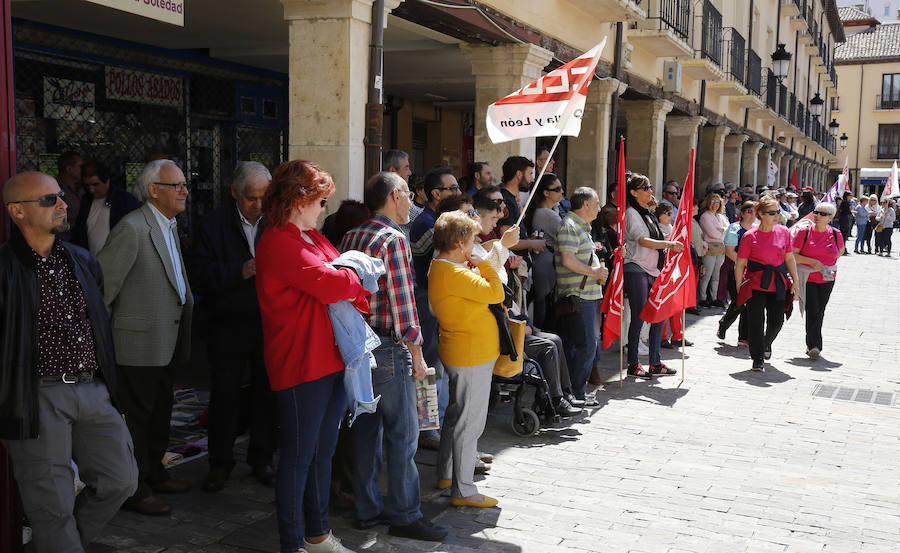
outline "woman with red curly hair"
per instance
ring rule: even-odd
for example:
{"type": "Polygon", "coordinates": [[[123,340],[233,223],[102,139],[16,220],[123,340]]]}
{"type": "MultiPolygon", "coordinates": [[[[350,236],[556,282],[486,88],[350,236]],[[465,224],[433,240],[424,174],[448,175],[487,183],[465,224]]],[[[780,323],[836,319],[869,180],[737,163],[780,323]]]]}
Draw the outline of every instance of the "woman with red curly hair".
{"type": "Polygon", "coordinates": [[[350,300],[360,308],[366,308],[366,291],[355,272],[349,269],[334,269],[329,264],[340,254],[316,228],[316,223],[335,187],[330,175],[314,163],[295,159],[275,168],[262,208],[269,224],[256,247],[257,289],[262,318],[265,365],[278,404],[280,424],[280,460],[277,473],[276,504],[282,553],[294,553],[298,551],[350,553],[330,532],[328,513],[332,460],[337,440],[339,424],[346,409],[346,398],[343,382],[344,365],[325,305],[342,300],[350,300]]]}

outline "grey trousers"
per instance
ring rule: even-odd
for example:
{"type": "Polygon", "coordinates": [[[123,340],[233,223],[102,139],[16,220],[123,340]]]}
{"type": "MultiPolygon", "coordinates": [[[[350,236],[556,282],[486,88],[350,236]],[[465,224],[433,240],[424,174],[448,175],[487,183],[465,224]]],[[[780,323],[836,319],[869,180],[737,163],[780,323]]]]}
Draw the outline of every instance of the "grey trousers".
{"type": "Polygon", "coordinates": [[[478,494],[478,490],[474,483],[474,472],[477,449],[477,442],[485,427],[489,401],[493,369],[496,359],[482,365],[463,367],[456,367],[444,364],[450,383],[450,400],[446,411],[441,435],[438,462],[438,477],[442,479],[452,479],[452,497],[467,497],[478,494]]]}
{"type": "Polygon", "coordinates": [[[137,487],[137,468],[132,449],[132,441],[122,417],[111,404],[106,386],[101,380],[88,383],[71,384],[57,383],[41,386],[39,392],[39,438],[24,440],[2,440],[13,463],[13,471],[21,494],[24,511],[32,525],[34,546],[37,553],[83,553],[89,543],[112,517],[137,487]],[[80,477],[87,487],[75,498],[72,459],[78,465],[80,477]]]}

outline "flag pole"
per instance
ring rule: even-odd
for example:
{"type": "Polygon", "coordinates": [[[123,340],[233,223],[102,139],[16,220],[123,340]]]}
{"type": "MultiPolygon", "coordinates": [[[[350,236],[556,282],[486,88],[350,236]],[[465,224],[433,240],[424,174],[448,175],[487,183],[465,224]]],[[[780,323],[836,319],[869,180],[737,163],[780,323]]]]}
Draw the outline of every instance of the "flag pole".
{"type": "Polygon", "coordinates": [[[548,154],[548,163],[545,163],[541,170],[530,191],[526,202],[522,207],[520,215],[516,222],[516,226],[520,226],[522,221],[538,187],[537,185],[545,173],[546,169],[549,164],[549,159],[551,159],[558,145],[563,134],[564,126],[561,126],[560,130],[548,154]]]}
{"type": "Polygon", "coordinates": [[[686,311],[682,309],[682,345],[681,349],[682,359],[681,381],[679,385],[684,382],[685,374],[685,352],[686,330],[686,311]]]}
{"type": "MultiPolygon", "coordinates": [[[[620,327],[619,340],[620,344],[619,353],[619,378],[620,390],[623,386],[623,356],[624,344],[623,340],[624,336],[624,287],[623,285],[620,295],[620,303],[622,306],[622,313],[620,316],[620,327]]],[[[624,278],[624,267],[623,269],[623,280],[624,278]]]]}

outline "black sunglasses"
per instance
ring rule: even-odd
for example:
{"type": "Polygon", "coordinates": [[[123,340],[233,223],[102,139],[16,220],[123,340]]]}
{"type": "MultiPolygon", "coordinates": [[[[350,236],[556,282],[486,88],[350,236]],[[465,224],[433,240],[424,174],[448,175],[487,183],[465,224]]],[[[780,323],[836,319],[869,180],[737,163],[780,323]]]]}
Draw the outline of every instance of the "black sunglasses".
{"type": "Polygon", "coordinates": [[[548,188],[545,190],[552,192],[560,192],[562,191],[562,187],[556,187],[554,188],[548,188]]]}
{"type": "Polygon", "coordinates": [[[64,198],[64,190],[57,193],[45,195],[33,200],[28,200],[10,201],[5,204],[7,205],[21,203],[37,203],[41,207],[47,208],[56,206],[58,200],[64,198]]]}
{"type": "Polygon", "coordinates": [[[646,185],[642,185],[635,188],[635,190],[645,191],[649,191],[651,188],[651,186],[644,184],[646,185]]]}
{"type": "Polygon", "coordinates": [[[457,191],[461,188],[457,185],[452,185],[454,186],[446,187],[442,187],[436,189],[438,190],[444,191],[451,190],[457,191]]]}
{"type": "Polygon", "coordinates": [[[764,213],[771,216],[777,215],[780,212],[777,210],[772,210],[763,212],[764,213]]]}
{"type": "Polygon", "coordinates": [[[816,210],[816,211],[812,212],[815,214],[813,215],[826,216],[830,216],[831,214],[829,213],[816,210]]]}

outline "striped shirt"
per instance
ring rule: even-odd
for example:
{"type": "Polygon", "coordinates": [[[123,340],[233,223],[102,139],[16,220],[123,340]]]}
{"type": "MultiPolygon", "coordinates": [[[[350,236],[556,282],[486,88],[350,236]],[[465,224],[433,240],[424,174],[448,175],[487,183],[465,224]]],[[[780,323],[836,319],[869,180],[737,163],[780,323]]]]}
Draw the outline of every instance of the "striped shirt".
{"type": "Polygon", "coordinates": [[[596,279],[588,277],[583,290],[580,286],[585,277],[568,269],[562,263],[561,256],[563,252],[574,253],[577,259],[586,265],[591,266],[596,265],[594,256],[595,246],[591,236],[591,227],[574,212],[569,212],[560,224],[556,239],[557,245],[555,255],[557,295],[561,297],[574,295],[586,300],[597,300],[602,299],[603,289],[596,279]]]}
{"type": "Polygon", "coordinates": [[[358,250],[372,257],[379,258],[384,262],[386,274],[380,277],[378,283],[378,291],[371,297],[369,323],[376,331],[391,332],[396,341],[421,345],[422,340],[414,296],[412,272],[410,265],[411,256],[406,237],[398,225],[386,216],[376,213],[369,221],[347,233],[341,243],[341,251],[358,250]]]}

